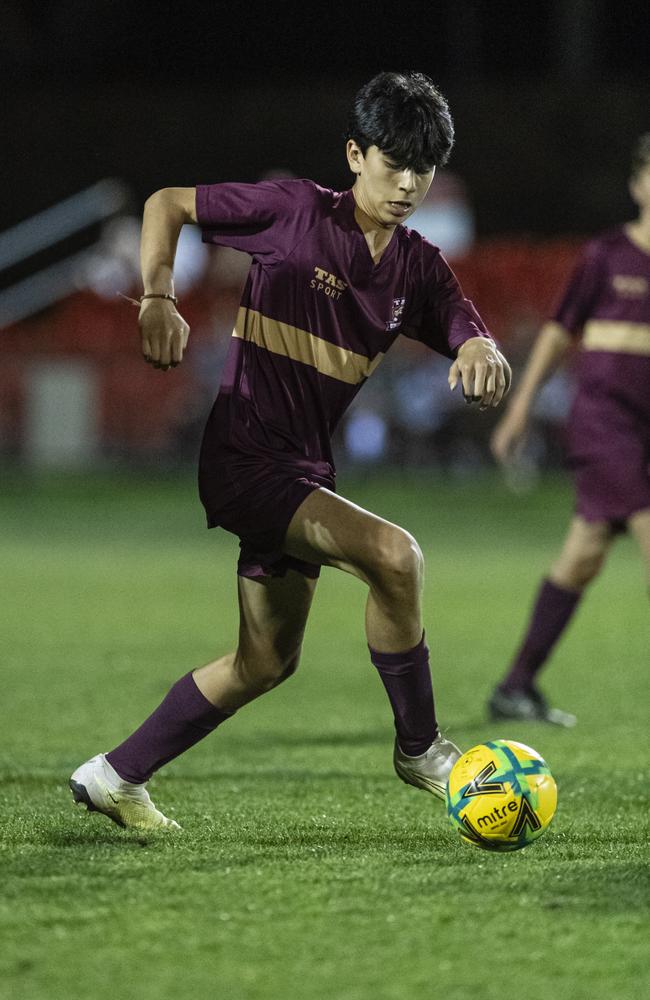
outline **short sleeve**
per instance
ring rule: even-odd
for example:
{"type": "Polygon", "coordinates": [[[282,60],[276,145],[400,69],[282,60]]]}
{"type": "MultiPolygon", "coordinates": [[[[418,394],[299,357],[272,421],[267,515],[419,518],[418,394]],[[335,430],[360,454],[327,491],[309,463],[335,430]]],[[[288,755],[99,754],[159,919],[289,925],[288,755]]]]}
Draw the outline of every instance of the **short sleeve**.
{"type": "Polygon", "coordinates": [[[602,287],[603,275],[603,259],[599,244],[594,241],[586,247],[566,288],[552,319],[574,337],[579,336],[586,321],[592,314],[602,287]]]}
{"type": "Polygon", "coordinates": [[[225,246],[248,253],[260,262],[268,264],[282,260],[289,254],[304,233],[314,224],[322,210],[327,191],[306,180],[282,180],[253,183],[225,183],[210,185],[198,185],[196,189],[196,213],[204,242],[225,246]]]}
{"type": "Polygon", "coordinates": [[[428,264],[424,269],[422,305],[407,319],[402,332],[447,357],[454,358],[460,346],[467,340],[480,336],[493,339],[471,301],[464,296],[459,282],[442,254],[432,246],[428,250],[434,252],[428,264]]]}

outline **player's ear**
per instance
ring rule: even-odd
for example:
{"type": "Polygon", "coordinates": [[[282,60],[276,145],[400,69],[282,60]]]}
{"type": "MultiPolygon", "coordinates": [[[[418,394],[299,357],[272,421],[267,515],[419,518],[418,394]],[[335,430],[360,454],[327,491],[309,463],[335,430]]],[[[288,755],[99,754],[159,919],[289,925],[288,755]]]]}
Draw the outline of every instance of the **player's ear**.
{"type": "Polygon", "coordinates": [[[346,153],[349,166],[352,172],[357,175],[361,173],[364,159],[363,153],[357,143],[352,139],[348,139],[346,147],[346,153]]]}

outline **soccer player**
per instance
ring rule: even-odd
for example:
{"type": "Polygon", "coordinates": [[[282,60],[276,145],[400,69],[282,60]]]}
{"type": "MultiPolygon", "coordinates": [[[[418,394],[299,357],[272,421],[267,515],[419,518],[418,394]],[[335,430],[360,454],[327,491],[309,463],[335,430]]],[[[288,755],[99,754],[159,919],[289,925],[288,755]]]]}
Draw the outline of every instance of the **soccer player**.
{"type": "Polygon", "coordinates": [[[575,724],[575,716],[550,707],[536,686],[536,677],[567,625],[588,584],[599,574],[616,533],[629,529],[643,553],[650,582],[650,132],[639,139],[633,154],[629,191],[640,212],[636,220],[589,242],[552,321],[543,326],[535,343],[517,391],[492,437],[492,447],[497,460],[508,462],[524,439],[536,391],[575,341],[580,340],[577,389],[568,424],[569,457],[574,476],[576,507],[561,551],[540,588],[525,637],[508,672],[488,702],[491,717],[540,720],[566,726],[575,724]]]}
{"type": "Polygon", "coordinates": [[[129,828],[176,827],[151,802],[145,784],[157,770],[228,720],[238,709],[288,678],[297,668],[305,626],[321,566],[333,567],[356,576],[367,588],[365,623],[370,655],[390,699],[396,730],[394,766],[402,780],[443,798],[447,776],[460,751],[440,734],[436,718],[421,608],[423,557],[410,533],[336,495],[331,436],[340,418],[400,332],[451,358],[448,384],[482,407],[497,406],[509,385],[509,367],[437,248],[403,225],[423,200],[438,166],[446,163],[453,141],[453,126],[446,101],[424,74],[381,73],[359,91],[351,114],[346,151],[355,184],[340,194],[307,180],[280,180],[162,189],[148,199],[144,213],[141,254],[144,291],[139,319],[144,358],[162,371],[181,363],[189,329],[176,308],[173,281],[175,247],[182,224],[198,223],[206,242],[246,251],[252,260],[218,397],[207,423],[200,456],[199,485],[209,527],[220,526],[238,536],[239,643],[235,651],[182,677],[141,727],[109,753],[96,756],[77,769],[70,780],[75,800],[129,828]]]}

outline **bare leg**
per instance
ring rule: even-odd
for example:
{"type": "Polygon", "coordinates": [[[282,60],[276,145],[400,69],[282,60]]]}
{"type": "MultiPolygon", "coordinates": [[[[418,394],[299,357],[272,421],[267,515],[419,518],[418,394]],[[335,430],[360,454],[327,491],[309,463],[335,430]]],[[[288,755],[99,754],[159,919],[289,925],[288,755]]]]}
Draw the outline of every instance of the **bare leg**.
{"type": "Polygon", "coordinates": [[[596,577],[603,565],[613,539],[611,528],[607,522],[588,522],[579,516],[573,516],[560,554],[551,567],[548,578],[558,586],[568,590],[581,591],[596,577]]]}
{"type": "Polygon", "coordinates": [[[206,698],[225,712],[230,713],[279,684],[294,672],[298,664],[305,626],[317,582],[289,569],[285,577],[256,581],[238,577],[238,589],[240,616],[238,649],[196,670],[193,675],[196,685],[206,698]]]}
{"type": "Polygon", "coordinates": [[[204,738],[240,707],[284,680],[297,666],[304,629],[316,581],[308,580],[297,572],[288,571],[285,578],[256,582],[239,578],[240,638],[238,650],[178,679],[161,703],[136,731],[106,755],[106,760],[121,778],[133,784],[144,783],[162,766],[204,738]]]}
{"type": "Polygon", "coordinates": [[[611,529],[607,523],[591,523],[576,515],[571,521],[560,555],[552,565],[548,578],[544,580],[538,592],[525,635],[505,677],[491,696],[489,706],[492,718],[538,719],[565,726],[574,725],[575,717],[558,709],[550,708],[536,686],[537,675],[547,661],[555,645],[566,629],[586,586],[600,571],[612,541],[611,529]]]}
{"type": "MultiPolygon", "coordinates": [[[[426,645],[423,640],[420,598],[424,563],[416,542],[408,533],[323,489],[308,496],[291,522],[284,545],[287,553],[311,562],[337,567],[363,580],[368,586],[366,628],[373,660],[391,701],[399,743],[395,748],[395,768],[404,781],[444,798],[445,781],[459,752],[453,744],[440,737],[436,721],[426,645]]],[[[157,769],[203,738],[237,709],[279,684],[296,669],[316,582],[290,569],[285,577],[263,581],[238,580],[240,625],[238,649],[181,678],[150,717],[126,741],[105,757],[117,780],[135,784],[145,782],[157,769]]]]}
{"type": "Polygon", "coordinates": [[[371,647],[390,653],[412,648],[421,640],[423,630],[421,606],[424,566],[421,550],[413,537],[403,529],[369,512],[325,489],[319,489],[308,496],[294,516],[288,530],[285,542],[285,551],[298,558],[339,568],[355,576],[367,584],[369,590],[366,608],[366,634],[371,647]]]}
{"type": "Polygon", "coordinates": [[[135,732],[106,755],[98,755],[76,769],[69,782],[75,801],[104,814],[123,826],[142,830],[178,827],[154,806],[144,785],[157,770],[204,738],[241,706],[279,683],[295,670],[298,662],[304,628],[316,583],[289,569],[285,578],[256,582],[239,578],[240,631],[237,651],[177,680],[160,704],[135,732]]]}
{"type": "Polygon", "coordinates": [[[324,489],[319,489],[308,496],[292,519],[285,541],[285,550],[294,557],[338,568],[357,577],[368,586],[365,621],[371,659],[380,676],[392,707],[397,737],[394,752],[394,764],[397,774],[407,783],[427,790],[444,799],[446,782],[451,768],[460,755],[458,748],[440,735],[436,719],[429,664],[429,652],[424,642],[421,606],[423,579],[423,556],[415,539],[403,529],[324,489]]]}

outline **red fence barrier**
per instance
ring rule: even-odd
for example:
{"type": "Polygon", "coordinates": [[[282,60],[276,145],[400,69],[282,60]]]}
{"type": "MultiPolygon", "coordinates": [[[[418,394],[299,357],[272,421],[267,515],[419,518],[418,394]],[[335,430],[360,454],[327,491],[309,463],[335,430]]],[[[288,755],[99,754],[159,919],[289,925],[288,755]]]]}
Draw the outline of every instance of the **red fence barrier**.
{"type": "MultiPolygon", "coordinates": [[[[201,425],[217,388],[219,363],[236,310],[238,289],[215,291],[204,285],[185,299],[180,309],[192,328],[191,347],[184,365],[168,374],[154,371],[140,359],[135,309],[120,297],[111,302],[84,291],[24,322],[1,332],[3,361],[0,371],[0,452],[20,457],[23,446],[27,381],[33,364],[78,359],[92,363],[98,383],[100,451],[106,455],[119,454],[132,457],[173,453],[185,434],[192,436],[194,425],[201,425]]],[[[520,354],[561,293],[579,251],[580,243],[566,240],[536,244],[523,240],[505,240],[481,244],[453,265],[466,293],[502,344],[516,355],[520,354]]],[[[405,350],[398,343],[393,350],[399,355],[405,350]]]]}

